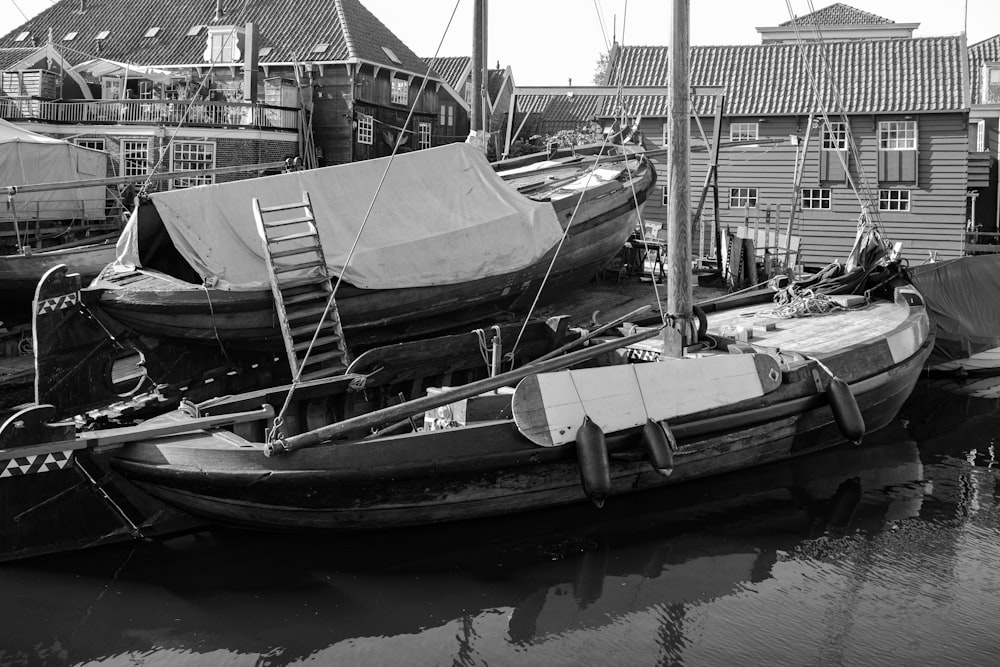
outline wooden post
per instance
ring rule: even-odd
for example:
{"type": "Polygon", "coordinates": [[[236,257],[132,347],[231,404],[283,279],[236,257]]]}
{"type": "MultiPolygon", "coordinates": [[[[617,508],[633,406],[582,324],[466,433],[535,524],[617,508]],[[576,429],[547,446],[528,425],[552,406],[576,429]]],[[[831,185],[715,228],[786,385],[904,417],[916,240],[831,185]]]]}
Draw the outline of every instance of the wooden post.
{"type": "Polygon", "coordinates": [[[684,347],[695,342],[697,337],[692,305],[692,269],[691,262],[689,156],[691,111],[690,106],[689,43],[689,0],[673,0],[669,53],[668,162],[668,277],[667,326],[664,330],[663,356],[679,358],[683,355],[684,347]]]}
{"type": "Polygon", "coordinates": [[[484,40],[485,10],[486,0],[473,0],[473,26],[472,59],[470,107],[471,111],[470,118],[471,131],[474,133],[482,129],[484,120],[482,103],[483,73],[485,61],[485,44],[484,40]]]}

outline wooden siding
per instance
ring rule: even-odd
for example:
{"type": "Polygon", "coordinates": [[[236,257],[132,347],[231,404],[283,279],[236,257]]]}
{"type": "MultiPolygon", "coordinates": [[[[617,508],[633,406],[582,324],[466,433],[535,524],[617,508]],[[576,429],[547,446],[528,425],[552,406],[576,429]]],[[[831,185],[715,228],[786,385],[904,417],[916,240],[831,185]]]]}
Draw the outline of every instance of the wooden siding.
{"type": "MultiPolygon", "coordinates": [[[[910,212],[879,211],[879,218],[890,242],[902,241],[904,256],[912,262],[924,261],[932,251],[941,259],[961,256],[966,220],[966,188],[968,152],[967,117],[962,113],[918,115],[917,185],[883,184],[883,188],[910,190],[910,212]]],[[[762,143],[770,139],[786,139],[791,135],[804,136],[806,116],[769,117],[759,125],[760,146],[724,147],[720,153],[718,174],[720,223],[726,227],[746,222],[763,224],[770,208],[772,226],[778,217],[782,231],[787,222],[792,193],[796,148],[790,141],[769,145],[762,143]],[[730,188],[757,187],[758,209],[730,208],[730,188]]],[[[801,184],[802,188],[828,188],[831,192],[831,209],[801,209],[793,233],[802,236],[801,263],[815,268],[846,259],[853,242],[862,200],[878,202],[877,117],[866,115],[851,118],[851,133],[860,155],[860,163],[852,157],[850,164],[851,175],[859,191],[871,194],[859,195],[847,185],[820,181],[819,130],[813,129],[801,184]]],[[[693,151],[691,163],[691,206],[694,211],[704,183],[709,155],[708,151],[693,151]]],[[[659,192],[645,204],[644,224],[654,229],[667,223],[659,192]]],[[[643,120],[642,128],[648,149],[662,147],[662,119],[643,120]]],[[[666,156],[656,158],[660,184],[666,182],[666,156]]],[[[710,191],[705,205],[706,238],[711,221],[712,200],[710,191]]],[[[702,144],[697,124],[692,123],[692,148],[702,144]]],[[[701,120],[705,135],[711,138],[713,122],[710,118],[701,120]]],[[[699,254],[699,228],[693,230],[694,253],[699,254]]],[[[728,137],[729,119],[723,119],[723,138],[728,137]]]]}
{"type": "Polygon", "coordinates": [[[317,153],[322,155],[320,166],[348,163],[352,160],[352,145],[353,131],[351,115],[348,100],[352,98],[353,78],[346,66],[325,67],[322,74],[314,73],[312,130],[317,153]]]}

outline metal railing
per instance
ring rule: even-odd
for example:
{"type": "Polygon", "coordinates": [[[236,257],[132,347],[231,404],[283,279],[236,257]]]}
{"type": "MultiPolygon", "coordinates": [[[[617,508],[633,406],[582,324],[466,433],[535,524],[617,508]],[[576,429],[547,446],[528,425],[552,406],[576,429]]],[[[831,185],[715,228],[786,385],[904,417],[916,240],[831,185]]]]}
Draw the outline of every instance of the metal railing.
{"type": "Polygon", "coordinates": [[[1,97],[0,102],[0,118],[10,121],[32,120],[57,123],[82,124],[167,125],[229,127],[297,131],[299,109],[274,106],[262,104],[201,101],[128,99],[118,100],[87,100],[49,101],[31,97],[1,97]]]}

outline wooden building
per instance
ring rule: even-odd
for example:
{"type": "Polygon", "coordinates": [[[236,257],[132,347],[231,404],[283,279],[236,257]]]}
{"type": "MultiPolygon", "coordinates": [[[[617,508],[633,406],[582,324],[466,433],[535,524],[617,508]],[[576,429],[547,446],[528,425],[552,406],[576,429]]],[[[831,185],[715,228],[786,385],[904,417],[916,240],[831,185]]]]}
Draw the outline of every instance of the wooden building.
{"type": "MultiPolygon", "coordinates": [[[[471,102],[472,98],[472,58],[468,56],[423,58],[444,81],[441,95],[442,117],[450,120],[452,111],[448,110],[449,115],[445,115],[445,104],[453,106],[455,118],[454,129],[458,132],[464,128],[465,134],[457,137],[464,140],[470,129],[471,102]]],[[[510,67],[501,67],[498,61],[496,68],[487,69],[485,77],[486,106],[485,113],[491,140],[490,147],[496,152],[497,146],[503,146],[505,112],[509,105],[514,86],[513,74],[510,67]]]]}
{"type": "MultiPolygon", "coordinates": [[[[863,206],[880,222],[890,240],[901,241],[907,259],[919,263],[934,255],[941,259],[963,255],[966,224],[966,196],[969,158],[967,85],[965,81],[968,56],[963,36],[926,38],[882,35],[893,22],[841,5],[835,5],[798,20],[801,25],[823,25],[822,34],[828,34],[826,20],[852,25],[842,38],[791,42],[782,38],[756,45],[691,47],[691,83],[693,88],[712,87],[725,91],[718,165],[718,223],[726,227],[744,223],[785,227],[793,204],[797,222],[792,232],[803,239],[799,263],[814,267],[846,259],[863,206]]],[[[608,81],[611,85],[652,86],[668,84],[667,47],[623,47],[613,52],[608,81]]],[[[718,100],[712,96],[693,96],[692,147],[692,211],[702,191],[710,156],[705,140],[713,135],[718,100]]],[[[666,145],[667,98],[663,96],[626,96],[625,107],[639,122],[647,147],[656,148],[666,145]]],[[[647,226],[665,224],[667,191],[646,205],[647,226]]],[[[713,199],[709,195],[704,222],[712,221],[713,199]]],[[[696,247],[708,229],[695,229],[696,247]]],[[[785,25],[783,30],[761,33],[783,36],[791,29],[785,25]]]]}
{"type": "MultiPolygon", "coordinates": [[[[176,171],[259,163],[298,157],[308,165],[336,164],[388,155],[398,139],[404,151],[460,140],[439,124],[439,94],[444,83],[358,0],[296,0],[290,3],[249,3],[195,0],[130,0],[127,4],[108,0],[61,0],[0,39],[0,117],[52,136],[64,137],[111,152],[119,174],[141,176],[153,171],[176,171]]],[[[178,179],[172,187],[215,181],[215,176],[202,179],[178,179]]]]}
{"type": "Polygon", "coordinates": [[[970,198],[969,241],[967,248],[971,253],[983,250],[995,252],[1000,251],[1000,189],[998,185],[998,154],[1000,150],[1000,34],[969,46],[970,117],[969,194],[970,198]]]}

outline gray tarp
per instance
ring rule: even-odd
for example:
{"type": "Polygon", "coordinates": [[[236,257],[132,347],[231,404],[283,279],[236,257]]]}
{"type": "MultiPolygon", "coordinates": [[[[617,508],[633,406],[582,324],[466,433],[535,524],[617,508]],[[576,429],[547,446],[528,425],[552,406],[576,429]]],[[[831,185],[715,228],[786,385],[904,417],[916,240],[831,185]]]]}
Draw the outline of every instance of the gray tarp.
{"type": "MultiPolygon", "coordinates": [[[[104,152],[81,147],[69,142],[34,133],[0,119],[0,191],[6,196],[8,186],[86,180],[107,177],[108,154],[104,152]]],[[[14,208],[0,205],[0,221],[11,222],[16,214],[18,221],[83,219],[102,220],[106,215],[106,194],[104,185],[90,187],[15,194],[13,202],[14,208]]]]}
{"type": "Polygon", "coordinates": [[[978,255],[925,264],[910,269],[911,279],[924,298],[936,329],[937,338],[932,362],[965,358],[979,351],[1000,346],[1000,272],[1000,255],[978,255]]]}
{"type": "MultiPolygon", "coordinates": [[[[552,206],[525,198],[495,174],[481,152],[465,144],[457,143],[396,156],[380,189],[388,158],[153,194],[151,199],[176,248],[201,277],[219,288],[234,290],[258,289],[269,285],[262,247],[253,217],[252,200],[257,197],[263,207],[301,202],[303,192],[309,192],[328,265],[335,276],[343,269],[345,280],[357,286],[372,289],[452,284],[523,268],[535,262],[557,244],[563,232],[552,206]],[[370,206],[371,210],[348,266],[344,267],[370,206]]],[[[119,242],[116,266],[127,270],[139,266],[137,219],[133,216],[119,242]]]]}

